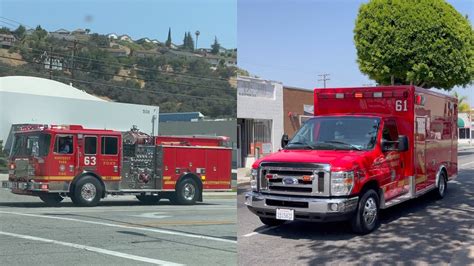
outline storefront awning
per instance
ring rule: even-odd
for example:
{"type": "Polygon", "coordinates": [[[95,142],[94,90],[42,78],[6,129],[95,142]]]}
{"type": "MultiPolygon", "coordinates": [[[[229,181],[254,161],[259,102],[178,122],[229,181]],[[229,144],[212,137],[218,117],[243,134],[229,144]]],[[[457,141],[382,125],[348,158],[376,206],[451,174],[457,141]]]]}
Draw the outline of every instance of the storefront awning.
{"type": "Polygon", "coordinates": [[[459,128],[464,128],[465,127],[465,123],[463,119],[462,118],[458,118],[458,123],[457,121],[458,127],[459,128]]]}

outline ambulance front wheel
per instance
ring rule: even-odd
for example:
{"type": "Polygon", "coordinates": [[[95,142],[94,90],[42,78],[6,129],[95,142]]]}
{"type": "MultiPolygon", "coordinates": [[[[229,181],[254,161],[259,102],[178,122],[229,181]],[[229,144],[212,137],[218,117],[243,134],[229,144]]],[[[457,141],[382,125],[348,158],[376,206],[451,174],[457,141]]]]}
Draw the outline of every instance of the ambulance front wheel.
{"type": "Polygon", "coordinates": [[[103,189],[102,185],[97,178],[90,176],[84,176],[78,180],[74,186],[71,199],[72,199],[73,203],[79,206],[84,206],[89,207],[96,206],[99,202],[103,193],[103,189]]]}

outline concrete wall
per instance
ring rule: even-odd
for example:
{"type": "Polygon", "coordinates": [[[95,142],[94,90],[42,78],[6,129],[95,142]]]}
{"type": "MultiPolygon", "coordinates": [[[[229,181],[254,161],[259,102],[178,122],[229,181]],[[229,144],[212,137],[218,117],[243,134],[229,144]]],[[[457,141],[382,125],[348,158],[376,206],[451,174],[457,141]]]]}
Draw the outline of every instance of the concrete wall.
{"type": "MultiPolygon", "coordinates": [[[[0,92],[0,139],[6,141],[12,124],[78,124],[88,128],[107,129],[111,129],[123,131],[129,130],[132,125],[137,125],[140,130],[146,133],[152,133],[152,123],[153,115],[159,116],[159,108],[151,106],[106,102],[75,99],[34,95],[8,92],[0,92]]],[[[159,124],[155,121],[155,135],[159,124]]]]}
{"type": "Polygon", "coordinates": [[[237,99],[237,118],[250,119],[268,119],[272,120],[272,152],[279,150],[281,137],[284,133],[283,126],[283,88],[282,84],[274,81],[269,81],[260,79],[244,77],[239,77],[237,81],[237,88],[238,92],[237,99]],[[266,89],[265,93],[261,92],[266,89]],[[271,92],[269,88],[272,88],[271,92]]]}

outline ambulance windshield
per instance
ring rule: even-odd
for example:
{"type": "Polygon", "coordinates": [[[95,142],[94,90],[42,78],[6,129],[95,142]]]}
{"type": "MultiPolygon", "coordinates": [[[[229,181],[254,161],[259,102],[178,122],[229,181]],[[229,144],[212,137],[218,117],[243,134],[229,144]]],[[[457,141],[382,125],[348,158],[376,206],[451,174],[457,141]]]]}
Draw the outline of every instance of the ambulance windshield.
{"type": "Polygon", "coordinates": [[[326,150],[370,150],[374,148],[380,121],[378,118],[341,116],[342,117],[317,117],[307,120],[301,128],[297,132],[293,138],[286,147],[286,149],[303,149],[326,150]]]}
{"type": "Polygon", "coordinates": [[[49,134],[45,134],[41,133],[42,134],[17,134],[14,141],[13,148],[11,154],[12,157],[26,156],[39,157],[43,157],[48,155],[51,137],[49,134]]]}

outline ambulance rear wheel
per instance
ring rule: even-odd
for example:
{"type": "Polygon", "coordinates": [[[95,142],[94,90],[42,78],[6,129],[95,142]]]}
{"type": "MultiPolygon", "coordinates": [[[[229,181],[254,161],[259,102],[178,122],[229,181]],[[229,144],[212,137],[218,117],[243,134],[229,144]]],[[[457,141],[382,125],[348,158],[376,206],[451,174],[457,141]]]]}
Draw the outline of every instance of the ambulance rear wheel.
{"type": "Polygon", "coordinates": [[[49,206],[55,206],[59,204],[64,198],[58,194],[43,194],[39,196],[40,199],[49,206]]]}
{"type": "Polygon", "coordinates": [[[191,178],[187,178],[179,182],[177,186],[175,195],[169,199],[172,203],[176,203],[182,205],[190,205],[195,204],[199,194],[199,188],[195,181],[191,178]]]}
{"type": "Polygon", "coordinates": [[[377,193],[372,189],[368,189],[362,196],[359,201],[356,213],[355,212],[354,216],[351,220],[352,229],[355,233],[362,234],[366,234],[372,232],[377,227],[379,220],[379,197],[377,193]]]}
{"type": "Polygon", "coordinates": [[[99,202],[103,193],[103,188],[101,184],[97,178],[90,176],[86,176],[79,179],[76,183],[74,187],[72,196],[72,200],[76,205],[89,207],[96,206],[99,202]]]}
{"type": "Polygon", "coordinates": [[[148,204],[153,205],[151,204],[156,204],[160,201],[161,197],[160,196],[146,195],[137,195],[136,197],[140,202],[144,204],[148,204]]]}
{"type": "Polygon", "coordinates": [[[442,171],[440,174],[436,190],[434,190],[434,195],[436,199],[441,199],[445,196],[447,188],[447,180],[445,172],[442,171]]]}

